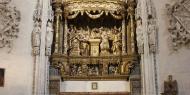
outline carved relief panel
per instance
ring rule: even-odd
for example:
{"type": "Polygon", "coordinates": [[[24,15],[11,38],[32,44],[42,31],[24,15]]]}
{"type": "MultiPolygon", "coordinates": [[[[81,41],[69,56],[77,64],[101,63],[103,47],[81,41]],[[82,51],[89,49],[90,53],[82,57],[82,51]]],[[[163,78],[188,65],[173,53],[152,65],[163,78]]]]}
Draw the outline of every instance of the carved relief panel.
{"type": "Polygon", "coordinates": [[[183,0],[180,2],[175,3],[177,4],[171,5],[167,4],[166,6],[168,10],[168,14],[167,12],[169,19],[169,30],[168,28],[170,35],[172,49],[175,51],[178,50],[183,47],[188,47],[189,49],[190,45],[190,16],[189,7],[190,3],[189,0],[183,0]]]}
{"type": "Polygon", "coordinates": [[[20,12],[15,8],[17,7],[12,7],[9,3],[12,1],[10,0],[0,0],[0,23],[1,21],[0,28],[0,48],[5,48],[3,47],[9,48],[9,52],[10,51],[13,45],[13,41],[18,37],[19,28],[20,16],[20,12]]]}

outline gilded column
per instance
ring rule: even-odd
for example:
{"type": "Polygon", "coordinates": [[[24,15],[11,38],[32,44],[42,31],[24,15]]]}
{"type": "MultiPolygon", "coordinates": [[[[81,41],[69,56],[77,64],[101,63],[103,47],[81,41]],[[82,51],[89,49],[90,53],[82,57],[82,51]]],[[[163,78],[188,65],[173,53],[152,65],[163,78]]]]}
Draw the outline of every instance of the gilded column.
{"type": "Polygon", "coordinates": [[[135,12],[136,2],[133,0],[129,0],[128,5],[128,10],[127,8],[128,13],[129,21],[127,28],[127,32],[129,33],[127,33],[128,37],[128,54],[134,54],[136,52],[135,49],[135,12]]]}
{"type": "Polygon", "coordinates": [[[122,54],[126,54],[126,35],[125,30],[126,32],[126,27],[125,22],[126,24],[125,17],[126,16],[123,16],[122,25],[122,54]]]}
{"type": "Polygon", "coordinates": [[[57,1],[53,3],[54,13],[55,11],[54,16],[55,21],[54,24],[54,31],[55,29],[54,38],[54,53],[61,53],[61,48],[62,46],[60,44],[60,32],[61,28],[60,25],[61,27],[62,15],[62,11],[61,7],[62,5],[60,1],[57,1]]]}
{"type": "Polygon", "coordinates": [[[67,54],[68,42],[67,37],[68,33],[67,35],[68,30],[68,26],[67,19],[65,16],[64,27],[64,54],[67,54]]]}

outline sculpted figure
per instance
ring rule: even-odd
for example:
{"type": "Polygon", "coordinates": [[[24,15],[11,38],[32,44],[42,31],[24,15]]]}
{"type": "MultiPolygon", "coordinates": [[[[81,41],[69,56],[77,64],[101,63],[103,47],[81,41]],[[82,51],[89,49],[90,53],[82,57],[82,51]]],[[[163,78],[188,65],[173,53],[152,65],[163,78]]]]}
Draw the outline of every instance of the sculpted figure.
{"type": "Polygon", "coordinates": [[[178,95],[177,85],[177,81],[172,79],[172,75],[169,75],[168,78],[168,80],[164,82],[164,95],[178,95]]]}
{"type": "Polygon", "coordinates": [[[112,50],[114,55],[117,55],[121,53],[121,32],[118,31],[120,30],[114,29],[113,30],[113,41],[112,50]]]}
{"type": "Polygon", "coordinates": [[[46,48],[45,46],[46,51],[46,55],[50,55],[51,53],[51,47],[53,40],[53,26],[51,21],[48,21],[47,24],[46,39],[46,48]]]}
{"type": "Polygon", "coordinates": [[[150,18],[148,22],[148,35],[149,41],[148,39],[149,43],[149,47],[151,52],[156,52],[156,48],[157,42],[156,44],[157,33],[157,29],[155,23],[156,25],[155,19],[154,18],[150,18]]]}
{"type": "Polygon", "coordinates": [[[100,32],[97,28],[93,28],[95,29],[92,29],[91,33],[91,37],[89,38],[94,39],[100,38],[100,32]]]}
{"type": "Polygon", "coordinates": [[[83,74],[82,69],[82,68],[83,67],[79,66],[77,71],[78,75],[82,75],[83,74]]]}
{"type": "Polygon", "coordinates": [[[143,20],[139,19],[137,21],[137,27],[136,31],[137,37],[137,41],[138,51],[141,55],[143,53],[144,49],[144,41],[142,27],[142,21],[143,20]]]}
{"type": "Polygon", "coordinates": [[[41,32],[41,21],[37,22],[39,21],[36,21],[34,26],[35,26],[33,31],[32,32],[32,39],[33,53],[34,55],[38,55],[39,53],[39,52],[41,41],[40,37],[41,35],[40,30],[41,32]]]}
{"type": "Polygon", "coordinates": [[[77,74],[77,67],[78,66],[75,65],[71,66],[71,69],[70,67],[71,71],[70,73],[71,75],[72,76],[77,74]]]}
{"type": "Polygon", "coordinates": [[[79,55],[80,53],[80,41],[76,38],[75,38],[71,41],[70,54],[73,55],[79,55]]]}
{"type": "Polygon", "coordinates": [[[101,29],[102,34],[101,37],[101,42],[100,46],[101,48],[101,53],[104,54],[109,54],[109,48],[110,50],[109,43],[109,38],[107,33],[108,32],[103,29],[101,29]]]}
{"type": "Polygon", "coordinates": [[[81,42],[81,45],[80,52],[82,56],[88,56],[89,54],[89,47],[90,49],[89,44],[88,42],[81,42]]]}

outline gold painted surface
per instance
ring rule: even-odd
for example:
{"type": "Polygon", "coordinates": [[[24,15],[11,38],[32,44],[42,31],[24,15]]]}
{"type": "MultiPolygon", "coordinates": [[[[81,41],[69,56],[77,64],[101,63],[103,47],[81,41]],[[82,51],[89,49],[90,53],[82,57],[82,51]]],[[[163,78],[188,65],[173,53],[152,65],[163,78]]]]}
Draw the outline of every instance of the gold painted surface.
{"type": "MultiPolygon", "coordinates": [[[[135,2],[129,2],[127,9],[125,2],[117,0],[68,0],[63,2],[58,1],[53,3],[53,7],[55,12],[55,16],[54,31],[55,29],[54,51],[55,51],[51,57],[51,65],[59,69],[61,77],[65,80],[127,80],[130,75],[131,71],[135,66],[135,64],[138,64],[138,60],[139,56],[135,53],[132,53],[136,52],[135,47],[135,37],[134,39],[135,31],[135,22],[134,18],[135,2]],[[122,29],[128,28],[123,32],[121,31],[121,27],[117,28],[116,26],[109,28],[103,27],[97,28],[97,27],[89,29],[88,25],[84,30],[82,27],[75,27],[71,25],[70,26],[66,23],[62,23],[64,15],[69,17],[69,13],[71,19],[76,18],[79,13],[80,13],[82,17],[84,12],[92,19],[101,18],[102,13],[108,14],[109,13],[116,19],[122,19],[118,16],[122,16],[122,18],[126,19],[125,23],[122,23],[122,29]],[[59,51],[63,48],[60,43],[60,37],[63,37],[60,33],[61,31],[59,26],[65,24],[62,26],[69,26],[68,29],[63,31],[64,33],[68,33],[68,35],[64,36],[63,40],[63,45],[68,49],[63,51],[65,52],[59,51]],[[127,37],[127,47],[122,47],[122,42],[125,42],[126,39],[122,39],[123,36],[127,37]],[[122,48],[127,48],[127,52],[122,52],[122,48]],[[98,13],[94,16],[93,13],[98,13]],[[125,32],[127,34],[121,34],[125,32]],[[125,13],[128,12],[128,14],[125,13]]],[[[66,20],[70,18],[64,17],[66,20]]]]}

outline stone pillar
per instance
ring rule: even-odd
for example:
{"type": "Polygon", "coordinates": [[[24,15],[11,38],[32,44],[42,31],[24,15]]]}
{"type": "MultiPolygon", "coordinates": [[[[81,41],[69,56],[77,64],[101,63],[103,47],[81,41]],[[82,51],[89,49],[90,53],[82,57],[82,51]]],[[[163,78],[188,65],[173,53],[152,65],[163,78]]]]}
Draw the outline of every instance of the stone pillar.
{"type": "MultiPolygon", "coordinates": [[[[149,40],[150,42],[149,35],[148,31],[150,30],[149,28],[150,26],[148,25],[149,19],[148,20],[149,13],[155,13],[153,12],[149,12],[150,7],[152,8],[154,7],[152,3],[150,3],[150,0],[143,0],[141,1],[140,1],[142,5],[141,4],[142,18],[142,26],[143,40],[144,38],[143,43],[143,51],[141,55],[141,73],[143,74],[142,77],[142,89],[143,87],[142,92],[143,94],[141,95],[159,95],[157,91],[160,88],[157,88],[157,81],[156,77],[157,79],[156,72],[157,74],[156,67],[157,69],[156,65],[156,62],[155,57],[156,57],[155,53],[151,52],[151,50],[149,46],[149,40]],[[145,9],[147,10],[144,10],[145,9]]],[[[154,11],[156,11],[155,9],[154,11]]]]}
{"type": "Polygon", "coordinates": [[[132,54],[131,51],[132,51],[131,48],[131,32],[130,28],[132,28],[128,25],[130,25],[130,22],[128,22],[127,29],[127,54],[132,54]]]}

